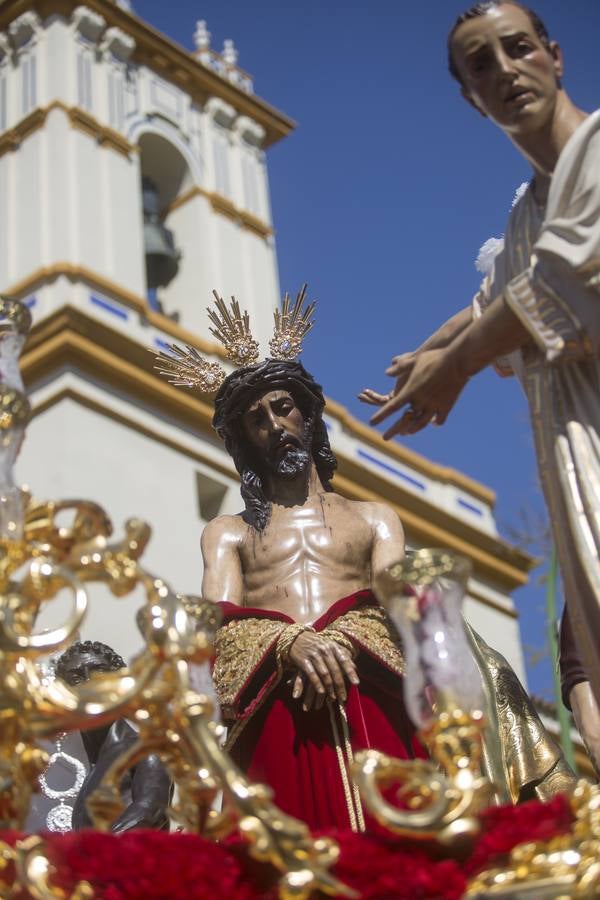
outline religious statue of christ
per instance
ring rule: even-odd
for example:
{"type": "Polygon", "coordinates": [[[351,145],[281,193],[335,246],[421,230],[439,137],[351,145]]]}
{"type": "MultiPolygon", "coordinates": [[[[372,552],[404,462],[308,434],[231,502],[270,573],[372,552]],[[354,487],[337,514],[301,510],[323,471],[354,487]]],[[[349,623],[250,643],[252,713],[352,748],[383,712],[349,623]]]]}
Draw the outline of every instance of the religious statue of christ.
{"type": "MultiPolygon", "coordinates": [[[[243,365],[225,378],[216,396],[213,424],[239,472],[244,509],[237,515],[217,517],[206,526],[202,535],[203,597],[220,604],[224,621],[217,634],[214,679],[228,733],[227,746],[235,762],[254,780],[270,784],[278,807],[317,828],[365,828],[365,816],[349,767],[355,751],[371,747],[401,759],[426,755],[403,704],[404,661],[399,636],[370,588],[381,571],[404,556],[404,530],[395,512],[382,503],[349,500],[334,492],[331,481],[336,465],[322,415],[325,403],[321,387],[296,359],[270,359],[243,365]]],[[[485,755],[501,800],[509,802],[536,795],[546,797],[563,789],[572,780],[559,751],[547,735],[528,698],[506,661],[475,636],[473,642],[475,657],[492,691],[496,726],[485,755]],[[503,686],[496,696],[493,685],[503,686]]],[[[221,338],[223,327],[212,332],[221,338]]]]}

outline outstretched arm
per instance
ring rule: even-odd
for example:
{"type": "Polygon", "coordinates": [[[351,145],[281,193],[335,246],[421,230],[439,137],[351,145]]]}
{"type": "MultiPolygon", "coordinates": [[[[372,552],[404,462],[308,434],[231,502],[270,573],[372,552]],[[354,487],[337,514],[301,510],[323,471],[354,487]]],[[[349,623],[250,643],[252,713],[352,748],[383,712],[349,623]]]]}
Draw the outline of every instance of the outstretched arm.
{"type": "Polygon", "coordinates": [[[517,349],[530,340],[529,333],[505,301],[504,297],[499,297],[480,317],[469,325],[445,348],[425,351],[417,358],[404,387],[395,393],[390,399],[371,419],[372,424],[378,424],[392,414],[408,404],[409,408],[383,435],[386,440],[396,435],[416,433],[432,421],[439,425],[443,424],[470,377],[499,357],[504,356],[517,349]]]}
{"type": "Polygon", "coordinates": [[[221,516],[207,524],[201,537],[201,546],[204,569],[202,584],[202,598],[214,602],[226,600],[239,605],[243,600],[243,575],[239,551],[242,529],[246,527],[240,518],[232,516],[221,516]]]}
{"type": "Polygon", "coordinates": [[[419,431],[432,421],[439,425],[445,421],[468,379],[494,360],[533,342],[548,364],[559,366],[598,355],[600,351],[600,314],[598,300],[600,237],[600,120],[590,116],[587,126],[581,125],[580,142],[571,148],[571,165],[559,165],[554,174],[545,220],[526,268],[508,282],[479,319],[457,334],[447,346],[424,350],[417,358],[405,383],[372,418],[373,424],[377,424],[406,405],[410,408],[384,434],[385,438],[419,431]]]}
{"type": "Polygon", "coordinates": [[[472,307],[468,306],[454,315],[435,331],[417,350],[405,353],[394,357],[385,374],[396,379],[396,383],[393,389],[387,394],[381,394],[371,389],[365,389],[358,396],[361,401],[371,405],[381,406],[394,398],[406,383],[418,357],[424,351],[443,348],[447,346],[468,327],[472,320],[472,307]]]}

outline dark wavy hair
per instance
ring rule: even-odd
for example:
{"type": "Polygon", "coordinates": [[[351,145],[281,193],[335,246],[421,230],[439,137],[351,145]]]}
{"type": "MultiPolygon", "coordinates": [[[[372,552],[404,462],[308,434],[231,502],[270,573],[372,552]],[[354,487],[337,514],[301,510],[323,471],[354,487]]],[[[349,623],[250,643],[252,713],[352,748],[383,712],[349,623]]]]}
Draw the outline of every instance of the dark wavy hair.
{"type": "Polygon", "coordinates": [[[532,9],[517,0],[484,0],[469,8],[458,16],[448,35],[447,43],[448,65],[451,76],[462,85],[462,80],[453,57],[452,46],[452,40],[457,29],[463,24],[468,21],[486,14],[491,10],[503,5],[512,5],[522,10],[529,18],[536,33],[545,47],[549,49],[550,41],[548,30],[539,15],[532,9]]]}
{"type": "Polygon", "coordinates": [[[321,482],[326,491],[333,491],[330,481],[338,464],[330,446],[326,427],[322,417],[325,401],[322,388],[304,368],[300,362],[284,360],[268,359],[262,362],[237,369],[225,379],[215,399],[214,428],[223,440],[241,478],[241,493],[245,506],[245,520],[259,531],[263,531],[267,524],[271,513],[271,504],[265,497],[256,459],[242,431],[241,418],[251,404],[257,397],[274,390],[284,390],[290,393],[302,414],[308,434],[312,432],[311,453],[321,482]]]}
{"type": "Polygon", "coordinates": [[[68,673],[69,665],[78,654],[85,653],[92,653],[105,659],[105,671],[116,671],[125,667],[126,663],[120,655],[109,646],[100,641],[89,641],[77,642],[71,645],[59,658],[56,663],[55,672],[56,676],[68,682],[68,673]]]}

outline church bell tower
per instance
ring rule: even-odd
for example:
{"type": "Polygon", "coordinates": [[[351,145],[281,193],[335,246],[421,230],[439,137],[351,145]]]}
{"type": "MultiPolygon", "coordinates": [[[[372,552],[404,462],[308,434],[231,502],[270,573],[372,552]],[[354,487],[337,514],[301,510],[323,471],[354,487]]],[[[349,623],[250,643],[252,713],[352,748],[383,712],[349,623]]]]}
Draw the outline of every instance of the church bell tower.
{"type": "MultiPolygon", "coordinates": [[[[232,465],[210,428],[211,403],[164,384],[154,371],[150,349],[161,350],[168,343],[189,344],[215,359],[221,352],[210,337],[205,309],[215,287],[224,297],[234,294],[251,315],[255,337],[266,347],[279,292],[266,163],[268,148],[292,131],[293,122],[255,95],[251,77],[239,67],[232,40],[216,53],[205,23],[198,22],[187,51],[151,27],[124,0],[3,0],[0,11],[0,292],[27,302],[35,323],[22,363],[35,414],[18,465],[18,474],[40,498],[84,497],[104,505],[119,532],[125,518],[134,514],[150,522],[155,533],[145,557],[148,567],[168,579],[180,590],[199,594],[201,579],[199,538],[203,523],[217,513],[239,510],[239,489],[232,465]]],[[[106,641],[126,657],[137,642],[132,610],[109,600],[94,604],[83,636],[106,641]]]]}

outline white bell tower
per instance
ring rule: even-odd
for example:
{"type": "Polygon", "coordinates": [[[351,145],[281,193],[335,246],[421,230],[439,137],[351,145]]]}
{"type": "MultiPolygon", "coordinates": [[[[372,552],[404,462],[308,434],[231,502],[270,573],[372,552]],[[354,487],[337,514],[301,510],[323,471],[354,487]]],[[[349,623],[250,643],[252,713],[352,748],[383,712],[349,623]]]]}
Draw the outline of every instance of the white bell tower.
{"type": "Polygon", "coordinates": [[[35,288],[38,317],[56,309],[61,290],[68,285],[71,303],[87,308],[90,289],[116,308],[161,310],[173,321],[201,335],[207,335],[205,308],[215,287],[224,295],[235,294],[250,312],[259,337],[267,337],[271,309],[278,303],[278,284],[264,150],[291,130],[292,123],[253,95],[252,79],[237,67],[237,51],[228,40],[221,55],[211,50],[205,22],[197,23],[194,53],[186,52],[149,27],[121,4],[97,0],[87,6],[58,0],[51,2],[5,0],[0,10],[0,218],[13,225],[0,231],[0,287],[20,296],[35,288]],[[154,295],[146,280],[142,202],[142,178],[153,183],[160,224],[171,232],[179,259],[175,276],[154,295]]]}
{"type": "MultiPolygon", "coordinates": [[[[204,522],[220,511],[236,511],[241,507],[234,468],[210,428],[211,402],[174,389],[156,375],[148,348],[161,349],[168,342],[192,344],[210,357],[220,352],[210,336],[206,312],[214,287],[225,297],[234,294],[251,315],[253,333],[265,349],[279,292],[266,163],[267,148],[293,130],[293,123],[254,94],[251,77],[238,67],[234,42],[226,41],[222,53],[213,51],[205,22],[197,22],[190,53],[142,21],[127,3],[108,0],[3,0],[0,11],[0,291],[29,303],[35,324],[22,362],[35,413],[18,465],[18,474],[40,498],[83,497],[100,502],[112,517],[118,535],[124,519],[135,514],[151,522],[155,533],[146,557],[148,567],[183,591],[199,594],[201,581],[199,538],[204,522]]],[[[138,641],[131,606],[111,601],[94,605],[83,636],[106,641],[127,658],[138,641]]]]}

